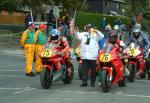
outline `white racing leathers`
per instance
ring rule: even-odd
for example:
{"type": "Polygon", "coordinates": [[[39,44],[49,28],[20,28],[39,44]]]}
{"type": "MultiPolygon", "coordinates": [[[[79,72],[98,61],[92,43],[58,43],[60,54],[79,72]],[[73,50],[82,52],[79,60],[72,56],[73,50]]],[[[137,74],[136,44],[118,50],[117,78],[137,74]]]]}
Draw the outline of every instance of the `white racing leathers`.
{"type": "Polygon", "coordinates": [[[104,36],[100,31],[96,31],[98,32],[96,33],[91,34],[93,33],[90,34],[89,32],[77,32],[75,33],[78,40],[79,39],[81,41],[80,48],[81,48],[80,51],[81,59],[93,60],[97,60],[99,46],[98,43],[98,41],[104,37],[104,36]]]}

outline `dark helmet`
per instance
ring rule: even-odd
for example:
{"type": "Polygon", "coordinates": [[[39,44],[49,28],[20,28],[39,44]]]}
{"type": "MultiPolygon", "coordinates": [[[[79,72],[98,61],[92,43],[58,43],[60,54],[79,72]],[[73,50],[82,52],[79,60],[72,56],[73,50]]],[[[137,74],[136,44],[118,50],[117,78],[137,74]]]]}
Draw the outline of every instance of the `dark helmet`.
{"type": "Polygon", "coordinates": [[[110,43],[115,44],[118,37],[117,33],[119,33],[115,30],[113,30],[109,32],[109,41],[110,43]]]}

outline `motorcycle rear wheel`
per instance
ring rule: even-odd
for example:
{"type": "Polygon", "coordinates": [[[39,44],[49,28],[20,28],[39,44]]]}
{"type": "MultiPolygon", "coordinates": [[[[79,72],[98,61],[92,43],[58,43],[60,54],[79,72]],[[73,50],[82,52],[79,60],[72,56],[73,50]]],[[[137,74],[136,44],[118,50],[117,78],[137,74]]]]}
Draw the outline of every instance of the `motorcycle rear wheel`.
{"type": "Polygon", "coordinates": [[[124,75],[123,80],[122,80],[117,84],[121,87],[125,87],[126,85],[126,81],[127,83],[126,75],[125,77],[124,75]]]}
{"type": "Polygon", "coordinates": [[[108,71],[106,70],[102,70],[102,77],[101,81],[102,85],[101,83],[102,87],[101,85],[103,91],[106,93],[107,91],[108,93],[110,89],[109,80],[108,82],[109,78],[108,71]]]}
{"type": "Polygon", "coordinates": [[[53,78],[51,71],[52,73],[52,71],[47,68],[43,68],[42,73],[41,71],[40,78],[41,84],[44,90],[45,89],[49,89],[51,86],[53,78]]]}

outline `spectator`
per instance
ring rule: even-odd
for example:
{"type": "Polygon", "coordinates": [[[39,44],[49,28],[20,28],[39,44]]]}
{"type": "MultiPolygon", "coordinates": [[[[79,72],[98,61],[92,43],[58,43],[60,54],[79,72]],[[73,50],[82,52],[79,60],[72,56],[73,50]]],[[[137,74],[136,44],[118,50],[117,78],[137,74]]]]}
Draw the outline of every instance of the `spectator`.
{"type": "Polygon", "coordinates": [[[27,29],[29,26],[29,22],[32,22],[32,18],[30,14],[31,13],[28,13],[25,19],[25,24],[27,29]]]}
{"type": "Polygon", "coordinates": [[[120,17],[116,17],[118,18],[116,19],[114,24],[119,26],[122,25],[122,21],[121,21],[120,17]]]}
{"type": "Polygon", "coordinates": [[[47,28],[48,26],[47,31],[48,35],[50,33],[48,32],[55,28],[55,18],[53,12],[53,10],[50,10],[49,14],[47,16],[47,23],[48,21],[47,28]]]}
{"type": "Polygon", "coordinates": [[[48,23],[53,23],[55,20],[54,13],[53,15],[53,10],[50,10],[49,14],[48,15],[48,23]]]}
{"type": "Polygon", "coordinates": [[[69,20],[70,22],[69,13],[67,13],[61,18],[63,19],[63,23],[67,25],[68,27],[69,25],[69,20]]]}
{"type": "Polygon", "coordinates": [[[102,30],[104,30],[107,24],[106,18],[105,15],[100,23],[100,26],[102,30]]]}

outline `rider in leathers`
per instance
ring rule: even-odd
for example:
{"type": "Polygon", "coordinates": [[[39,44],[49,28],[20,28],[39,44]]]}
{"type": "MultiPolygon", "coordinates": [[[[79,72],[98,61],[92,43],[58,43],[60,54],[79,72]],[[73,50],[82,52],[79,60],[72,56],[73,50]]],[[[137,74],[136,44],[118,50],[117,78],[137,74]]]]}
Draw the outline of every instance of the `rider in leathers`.
{"type": "MultiPolygon", "coordinates": [[[[149,43],[148,38],[145,34],[145,33],[141,31],[141,25],[139,24],[135,24],[134,28],[133,29],[133,33],[129,39],[129,40],[127,44],[128,45],[133,42],[134,43],[140,46],[141,49],[142,47],[142,52],[144,56],[144,58],[146,58],[146,54],[149,48],[149,43]]],[[[139,68],[140,66],[139,70],[140,69],[138,74],[142,72],[144,70],[142,70],[144,67],[143,63],[139,63],[139,68]]]]}

